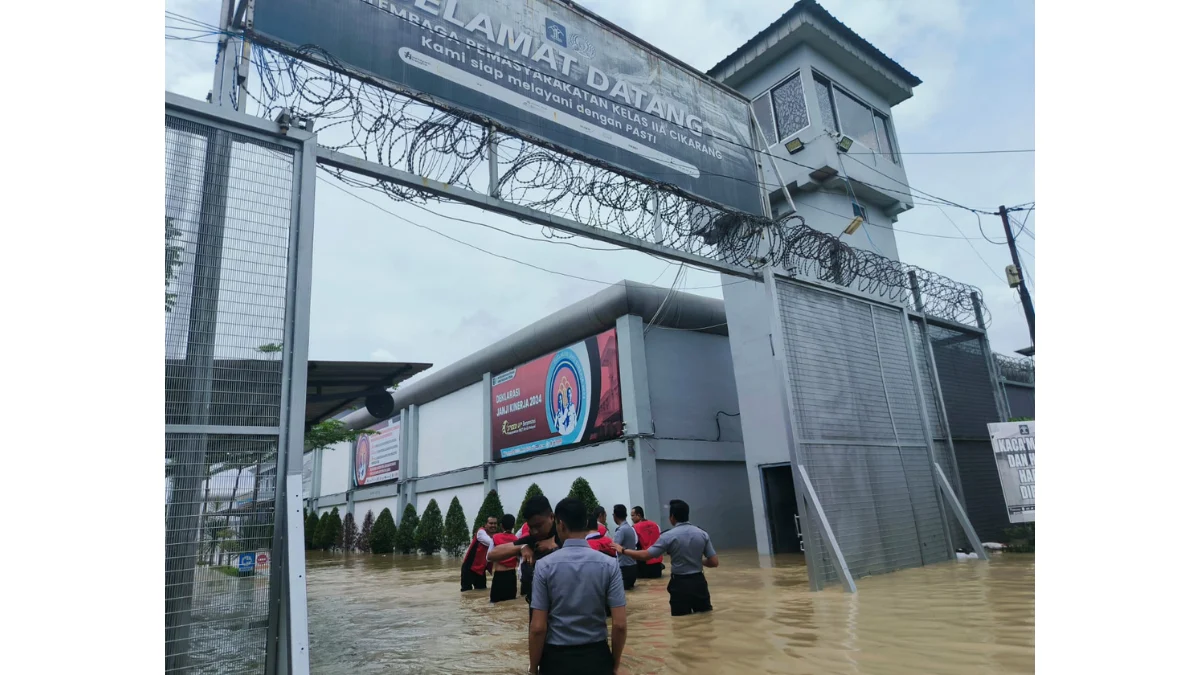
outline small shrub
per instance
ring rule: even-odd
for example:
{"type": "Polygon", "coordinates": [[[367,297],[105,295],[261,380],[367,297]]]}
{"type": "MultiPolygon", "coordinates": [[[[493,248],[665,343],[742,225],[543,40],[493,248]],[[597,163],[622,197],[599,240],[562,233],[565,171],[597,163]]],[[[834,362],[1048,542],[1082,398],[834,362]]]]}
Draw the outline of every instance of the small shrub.
{"type": "Polygon", "coordinates": [[[427,505],[421,517],[416,533],[416,543],[418,550],[430,556],[442,548],[443,538],[443,522],[440,508],[435,500],[431,499],[427,505]]]}
{"type": "Polygon", "coordinates": [[[414,505],[410,503],[405,506],[400,523],[397,529],[396,546],[396,550],[403,554],[412,554],[416,549],[416,534],[420,520],[414,505]]]}
{"type": "Polygon", "coordinates": [[[443,535],[443,549],[452,557],[461,557],[471,541],[472,532],[468,531],[463,510],[457,497],[454,497],[447,511],[443,535]]]}
{"type": "Polygon", "coordinates": [[[1005,529],[1005,535],[1007,539],[1005,551],[1016,553],[1033,553],[1035,548],[1035,529],[1033,523],[1027,523],[1018,525],[1005,529]]]}
{"type": "Polygon", "coordinates": [[[331,510],[323,543],[323,549],[327,550],[340,548],[342,541],[342,522],[339,510],[336,506],[331,510]]]}

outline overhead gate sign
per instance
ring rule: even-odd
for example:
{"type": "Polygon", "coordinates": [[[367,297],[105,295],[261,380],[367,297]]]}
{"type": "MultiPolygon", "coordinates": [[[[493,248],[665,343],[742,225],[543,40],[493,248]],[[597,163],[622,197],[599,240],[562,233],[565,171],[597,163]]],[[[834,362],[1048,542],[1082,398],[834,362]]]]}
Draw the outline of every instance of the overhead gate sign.
{"type": "Polygon", "coordinates": [[[285,49],[314,45],[361,74],[388,81],[408,91],[424,93],[449,106],[479,114],[513,130],[556,144],[656,181],[671,183],[693,194],[747,213],[762,214],[762,205],[751,134],[749,102],[739,94],[691,70],[595,16],[557,0],[255,0],[252,30],[257,38],[285,49]]]}
{"type": "Polygon", "coordinates": [[[989,423],[988,428],[1009,517],[1011,523],[1035,522],[1035,426],[1033,421],[1005,423],[989,423]]]}

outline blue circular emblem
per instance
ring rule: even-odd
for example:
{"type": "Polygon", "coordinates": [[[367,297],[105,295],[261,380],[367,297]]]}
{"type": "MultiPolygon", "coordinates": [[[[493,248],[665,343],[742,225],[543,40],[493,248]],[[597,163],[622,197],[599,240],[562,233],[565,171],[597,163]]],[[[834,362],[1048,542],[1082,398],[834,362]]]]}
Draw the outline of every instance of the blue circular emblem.
{"type": "Polygon", "coordinates": [[[551,431],[561,437],[563,446],[578,442],[583,434],[588,408],[588,394],[582,365],[572,350],[566,349],[556,354],[551,363],[548,371],[545,396],[547,419],[551,431]]]}

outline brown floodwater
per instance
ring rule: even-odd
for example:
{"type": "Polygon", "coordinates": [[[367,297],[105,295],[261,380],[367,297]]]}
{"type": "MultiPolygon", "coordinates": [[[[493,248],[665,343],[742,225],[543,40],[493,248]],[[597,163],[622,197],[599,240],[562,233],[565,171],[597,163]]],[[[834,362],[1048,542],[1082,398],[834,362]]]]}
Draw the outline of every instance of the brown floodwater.
{"type": "MultiPolygon", "coordinates": [[[[835,587],[819,593],[810,592],[802,556],[761,558],[754,552],[721,552],[721,568],[707,571],[714,608],[713,613],[670,618],[666,588],[669,574],[658,580],[642,580],[627,594],[629,633],[622,670],[632,675],[657,673],[880,674],[901,675],[1023,673],[1034,672],[1034,556],[997,554],[991,561],[958,561],[862,579],[854,596],[835,587]]],[[[491,605],[486,591],[459,593],[459,562],[439,557],[308,554],[308,600],[311,664],[313,673],[527,673],[528,608],[523,599],[491,605]]]]}

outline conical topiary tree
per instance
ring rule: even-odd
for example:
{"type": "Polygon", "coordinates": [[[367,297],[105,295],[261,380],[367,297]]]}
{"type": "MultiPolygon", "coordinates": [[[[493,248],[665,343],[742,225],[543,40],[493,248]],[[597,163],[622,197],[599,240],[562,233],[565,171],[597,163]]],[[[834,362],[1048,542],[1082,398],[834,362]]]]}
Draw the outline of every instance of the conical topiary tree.
{"type": "Polygon", "coordinates": [[[354,549],[358,533],[357,526],[352,513],[347,513],[343,520],[341,548],[348,553],[354,549]]]}
{"type": "Polygon", "coordinates": [[[484,526],[488,517],[494,517],[499,521],[504,514],[503,506],[496,490],[490,490],[479,510],[473,527],[471,533],[477,532],[480,528],[484,526]]]}
{"type": "Polygon", "coordinates": [[[518,531],[525,521],[524,516],[524,511],[525,505],[533,496],[542,496],[543,494],[538,484],[534,483],[529,486],[520,506],[515,514],[516,520],[515,527],[518,531]]]}
{"type": "Polygon", "coordinates": [[[340,548],[342,543],[342,522],[339,509],[335,506],[329,514],[329,521],[327,525],[327,531],[324,541],[326,550],[340,548]]]}
{"type": "Polygon", "coordinates": [[[460,557],[464,552],[471,541],[471,533],[467,528],[464,513],[458,498],[454,497],[447,511],[443,536],[443,549],[452,557],[460,557]]]}
{"type": "Polygon", "coordinates": [[[306,550],[312,550],[314,547],[314,542],[319,524],[319,519],[315,511],[309,511],[306,518],[304,528],[305,546],[306,550]]]}
{"type": "Polygon", "coordinates": [[[396,550],[403,554],[412,554],[416,549],[416,533],[420,520],[414,505],[410,503],[405,506],[401,520],[397,529],[396,546],[396,550]]]}
{"type": "Polygon", "coordinates": [[[368,510],[367,514],[364,517],[362,526],[355,543],[355,548],[362,552],[370,552],[370,546],[369,544],[374,522],[374,517],[372,512],[368,510]]]}
{"type": "Polygon", "coordinates": [[[443,530],[443,523],[441,511],[435,499],[431,499],[427,505],[421,517],[416,533],[416,546],[421,552],[430,555],[442,548],[443,530]]]}
{"type": "Polygon", "coordinates": [[[576,498],[583,502],[587,507],[589,516],[600,504],[586,479],[579,477],[573,483],[567,496],[576,498]]]}
{"type": "Polygon", "coordinates": [[[313,544],[315,549],[322,550],[326,550],[330,547],[328,541],[330,512],[326,512],[320,516],[313,538],[313,544]]]}
{"type": "Polygon", "coordinates": [[[393,517],[389,508],[384,508],[379,516],[375,521],[373,525],[369,542],[372,553],[379,554],[393,553],[396,535],[396,528],[393,517]]]}

